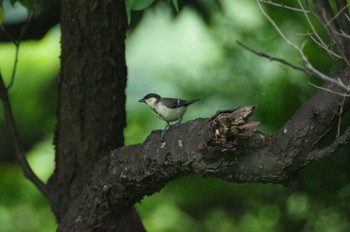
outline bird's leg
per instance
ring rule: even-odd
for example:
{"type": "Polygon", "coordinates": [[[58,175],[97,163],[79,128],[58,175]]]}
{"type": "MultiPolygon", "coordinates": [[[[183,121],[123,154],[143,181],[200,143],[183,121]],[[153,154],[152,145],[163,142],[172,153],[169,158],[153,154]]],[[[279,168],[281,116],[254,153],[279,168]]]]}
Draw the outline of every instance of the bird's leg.
{"type": "Polygon", "coordinates": [[[163,140],[166,133],[166,129],[167,130],[169,126],[169,122],[167,122],[167,124],[163,131],[162,130],[161,136],[161,140],[163,140]]]}
{"type": "Polygon", "coordinates": [[[179,125],[182,120],[182,116],[177,122],[175,125],[175,128],[179,126],[179,125]]]}

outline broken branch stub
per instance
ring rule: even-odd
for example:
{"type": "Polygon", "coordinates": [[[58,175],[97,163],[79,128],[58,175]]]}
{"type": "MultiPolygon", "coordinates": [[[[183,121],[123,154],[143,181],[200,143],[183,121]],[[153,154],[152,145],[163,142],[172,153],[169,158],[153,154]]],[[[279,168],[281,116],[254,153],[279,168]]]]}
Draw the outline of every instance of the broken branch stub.
{"type": "Polygon", "coordinates": [[[249,137],[255,133],[260,123],[255,121],[250,121],[250,118],[253,112],[254,112],[255,106],[244,106],[233,109],[223,111],[219,111],[211,118],[212,120],[211,129],[213,141],[211,141],[211,146],[222,146],[226,148],[231,148],[238,144],[239,139],[243,139],[249,137]]]}

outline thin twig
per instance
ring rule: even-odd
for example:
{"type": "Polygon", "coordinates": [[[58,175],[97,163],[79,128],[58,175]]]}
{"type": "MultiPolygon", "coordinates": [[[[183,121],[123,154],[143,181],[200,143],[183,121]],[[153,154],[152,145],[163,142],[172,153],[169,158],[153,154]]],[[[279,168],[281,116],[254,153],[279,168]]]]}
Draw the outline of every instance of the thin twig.
{"type": "Polygon", "coordinates": [[[256,0],[256,1],[258,5],[259,9],[265,17],[271,23],[278,33],[288,44],[289,45],[299,51],[300,49],[300,48],[290,41],[284,34],[280,29],[273,19],[265,12],[260,3],[261,0],[256,0]]]}
{"type": "Polygon", "coordinates": [[[15,58],[13,68],[9,85],[6,88],[1,72],[0,73],[0,98],[2,102],[6,121],[8,125],[10,132],[11,142],[12,140],[15,155],[24,174],[43,194],[47,199],[51,199],[45,184],[38,178],[31,168],[27,160],[24,152],[20,143],[20,141],[17,128],[13,114],[12,109],[8,95],[8,92],[12,85],[13,85],[17,68],[19,51],[20,43],[24,35],[28,28],[33,16],[36,12],[38,5],[36,5],[33,10],[28,16],[26,23],[22,29],[20,35],[16,41],[6,30],[2,25],[1,29],[4,33],[12,42],[15,46],[16,49],[15,54],[15,58]]]}
{"type": "Polygon", "coordinates": [[[326,26],[330,26],[328,25],[333,22],[337,17],[339,17],[340,14],[350,6],[350,4],[347,4],[347,5],[341,8],[333,18],[329,20],[326,24],[326,26]]]}
{"type": "MultiPolygon", "coordinates": [[[[342,97],[342,102],[340,106],[339,112],[337,112],[338,117],[339,117],[337,125],[337,133],[336,137],[337,139],[340,135],[341,119],[344,110],[344,106],[346,97],[350,97],[350,95],[345,93],[341,93],[331,90],[327,88],[322,87],[314,84],[310,82],[309,83],[310,85],[318,89],[338,95],[342,97]]],[[[350,82],[349,83],[350,85],[350,82]]]]}
{"type": "Polygon", "coordinates": [[[345,98],[347,97],[343,96],[341,105],[340,106],[339,113],[338,117],[339,116],[337,128],[337,133],[336,137],[337,139],[340,135],[340,131],[341,123],[342,115],[344,110],[345,98]]]}
{"type": "Polygon", "coordinates": [[[341,30],[340,34],[338,31],[337,34],[347,39],[350,39],[350,35],[345,33],[345,32],[341,30]]]}
{"type": "Polygon", "coordinates": [[[308,74],[316,77],[320,79],[334,84],[350,92],[350,88],[346,85],[339,79],[336,80],[324,74],[315,68],[313,66],[308,60],[308,59],[304,53],[302,47],[300,47],[295,44],[289,40],[286,36],[281,30],[273,19],[265,12],[260,3],[261,0],[256,0],[258,7],[261,12],[265,17],[273,26],[278,33],[287,43],[287,44],[293,48],[298,51],[305,65],[308,74]]]}
{"type": "MultiPolygon", "coordinates": [[[[316,37],[320,44],[322,44],[324,47],[328,47],[327,46],[323,40],[322,39],[317,32],[317,31],[313,25],[313,23],[312,23],[310,18],[307,13],[306,15],[304,12],[304,15],[313,33],[316,37]]],[[[298,3],[300,7],[304,10],[305,10],[303,4],[299,1],[301,0],[298,0],[298,3]]]]}
{"type": "MultiPolygon", "coordinates": [[[[342,100],[339,111],[339,116],[337,128],[337,133],[336,137],[338,138],[340,135],[340,129],[342,116],[344,109],[345,100],[346,96],[344,95],[342,98],[342,100]]],[[[349,80],[348,85],[349,87],[350,82],[349,80]]]]}
{"type": "Polygon", "coordinates": [[[49,200],[50,198],[46,186],[36,175],[31,168],[26,158],[20,143],[20,141],[16,125],[11,106],[10,101],[8,95],[8,90],[5,85],[3,79],[1,72],[0,73],[0,98],[3,103],[3,106],[5,115],[5,119],[7,123],[10,130],[10,134],[11,140],[13,144],[14,152],[21,168],[26,178],[28,178],[49,200]]]}
{"type": "Polygon", "coordinates": [[[4,33],[7,38],[14,44],[15,48],[15,55],[14,64],[12,70],[11,79],[10,77],[10,82],[6,88],[9,89],[11,88],[14,82],[17,68],[18,62],[18,58],[20,46],[21,41],[29,26],[33,18],[33,17],[36,13],[39,5],[37,3],[33,8],[33,10],[29,13],[25,24],[22,28],[18,38],[16,39],[11,35],[9,34],[5,28],[1,25],[1,29],[4,33]]]}
{"type": "MultiPolygon", "coordinates": [[[[316,37],[316,38],[311,37],[312,40],[318,45],[325,50],[328,54],[337,58],[341,59],[342,57],[330,49],[329,49],[327,45],[322,39],[320,36],[312,23],[310,18],[308,14],[304,13],[304,15],[313,33],[316,37]]],[[[303,9],[305,12],[305,9],[302,3],[298,0],[298,4],[300,5],[301,9],[303,9]]]]}
{"type": "Polygon", "coordinates": [[[317,161],[323,158],[328,156],[334,152],[338,147],[347,143],[350,138],[350,127],[348,127],[345,132],[333,141],[330,145],[325,148],[309,153],[307,160],[308,161],[304,164],[306,165],[315,161],[317,161]]]}
{"type": "Polygon", "coordinates": [[[322,25],[325,29],[331,39],[335,44],[339,54],[342,56],[342,60],[346,63],[346,65],[350,67],[350,62],[348,58],[350,55],[349,50],[346,45],[343,37],[339,36],[341,26],[338,25],[337,21],[332,20],[335,16],[329,1],[325,0],[317,0],[319,1],[315,1],[316,8],[321,17],[319,18],[318,18],[322,25]]]}
{"type": "Polygon", "coordinates": [[[325,51],[326,51],[329,56],[335,59],[342,59],[342,57],[329,48],[326,44],[322,43],[315,38],[309,33],[310,34],[308,34],[311,39],[321,48],[325,51]]]}
{"type": "Polygon", "coordinates": [[[337,95],[344,97],[350,97],[350,94],[348,94],[337,92],[327,88],[325,88],[321,86],[316,85],[310,82],[307,83],[314,87],[321,90],[337,95]]]}
{"type": "Polygon", "coordinates": [[[289,10],[299,12],[308,13],[306,14],[310,13],[310,11],[302,9],[289,6],[286,5],[282,3],[281,4],[273,2],[274,1],[268,0],[260,0],[260,2],[268,4],[273,6],[280,7],[280,8],[289,10]]]}
{"type": "Polygon", "coordinates": [[[348,21],[350,22],[350,17],[346,14],[345,16],[348,21]]]}
{"type": "Polygon", "coordinates": [[[257,51],[251,48],[239,41],[236,41],[238,45],[239,44],[242,47],[259,56],[267,58],[271,61],[276,61],[286,65],[296,70],[306,73],[308,73],[306,69],[302,67],[297,66],[283,59],[275,57],[260,51],[257,51]]]}
{"type": "Polygon", "coordinates": [[[15,42],[14,41],[15,49],[15,58],[13,67],[12,72],[11,79],[10,77],[10,82],[6,88],[9,89],[11,88],[14,82],[15,77],[17,68],[19,52],[20,44],[20,40],[15,42]]]}

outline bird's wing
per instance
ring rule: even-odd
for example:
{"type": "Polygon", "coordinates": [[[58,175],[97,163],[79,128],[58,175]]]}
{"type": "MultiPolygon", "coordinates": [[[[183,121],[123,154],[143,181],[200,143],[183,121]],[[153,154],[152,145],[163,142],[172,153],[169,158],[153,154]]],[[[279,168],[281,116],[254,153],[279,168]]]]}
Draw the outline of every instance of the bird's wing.
{"type": "Polygon", "coordinates": [[[175,99],[171,98],[163,98],[162,101],[165,106],[169,108],[178,108],[183,106],[187,106],[199,100],[200,99],[190,100],[175,99]]]}

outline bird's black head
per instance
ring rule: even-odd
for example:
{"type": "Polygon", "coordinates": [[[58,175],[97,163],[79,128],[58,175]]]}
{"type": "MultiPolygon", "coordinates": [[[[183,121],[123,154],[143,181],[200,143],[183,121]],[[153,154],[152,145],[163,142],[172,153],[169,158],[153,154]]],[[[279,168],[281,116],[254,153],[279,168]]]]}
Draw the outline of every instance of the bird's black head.
{"type": "Polygon", "coordinates": [[[153,93],[150,93],[146,95],[141,99],[140,98],[139,102],[144,102],[148,99],[155,98],[157,102],[158,101],[159,101],[161,97],[157,94],[153,93]]]}

